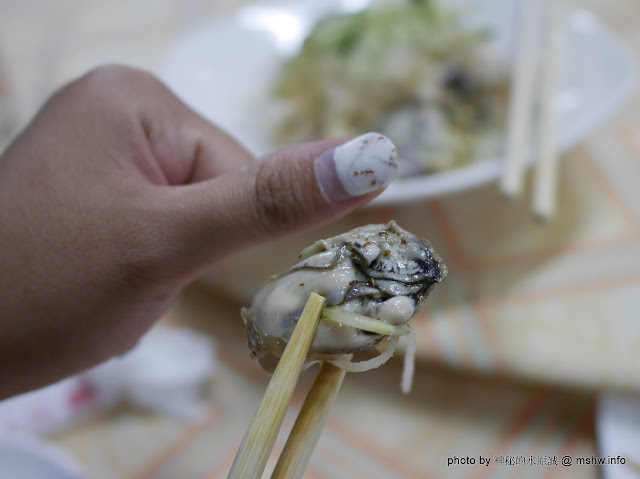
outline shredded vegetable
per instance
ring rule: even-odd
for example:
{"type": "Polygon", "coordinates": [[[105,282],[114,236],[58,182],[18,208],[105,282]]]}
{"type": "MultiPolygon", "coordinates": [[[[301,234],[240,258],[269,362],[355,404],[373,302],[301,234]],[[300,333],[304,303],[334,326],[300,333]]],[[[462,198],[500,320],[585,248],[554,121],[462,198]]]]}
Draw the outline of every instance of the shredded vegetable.
{"type": "Polygon", "coordinates": [[[406,324],[401,324],[395,325],[386,323],[378,319],[369,317],[361,314],[349,311],[339,307],[334,307],[328,306],[323,309],[321,316],[321,320],[343,324],[373,333],[385,336],[402,336],[409,333],[410,327],[406,324]]]}
{"type": "Polygon", "coordinates": [[[392,337],[382,341],[375,346],[380,353],[379,355],[367,360],[358,362],[351,362],[351,355],[345,355],[333,360],[328,361],[336,366],[348,372],[365,372],[379,367],[388,361],[393,356],[398,341],[398,337],[392,337]]]}
{"type": "Polygon", "coordinates": [[[376,345],[380,355],[365,361],[352,363],[350,354],[331,361],[335,365],[349,372],[362,372],[376,368],[388,361],[393,356],[398,341],[398,337],[408,335],[408,340],[404,360],[401,384],[401,389],[407,395],[411,390],[415,365],[416,347],[416,340],[414,330],[407,324],[392,325],[371,317],[345,310],[343,308],[327,306],[323,309],[320,320],[342,324],[388,337],[387,341],[382,341],[376,345]]]}
{"type": "Polygon", "coordinates": [[[383,1],[356,13],[334,15],[320,21],[306,39],[300,52],[285,64],[274,88],[280,116],[274,134],[278,143],[287,144],[327,137],[358,134],[364,131],[378,131],[393,139],[403,160],[398,175],[407,176],[445,170],[466,164],[479,157],[491,156],[502,147],[502,132],[508,93],[508,68],[506,60],[487,47],[488,31],[463,28],[459,12],[427,0],[415,1],[383,1]]]}

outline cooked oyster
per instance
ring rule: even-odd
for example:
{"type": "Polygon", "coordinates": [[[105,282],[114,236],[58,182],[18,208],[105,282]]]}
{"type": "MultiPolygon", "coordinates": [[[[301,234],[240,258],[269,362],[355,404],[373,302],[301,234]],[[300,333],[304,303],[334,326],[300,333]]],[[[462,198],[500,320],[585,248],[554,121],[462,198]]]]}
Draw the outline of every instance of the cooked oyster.
{"type": "Polygon", "coordinates": [[[346,354],[356,353],[375,346],[382,352],[385,338],[390,334],[399,335],[408,333],[409,329],[405,324],[415,314],[434,286],[446,277],[447,268],[430,246],[392,221],[387,224],[367,225],[328,239],[319,241],[303,250],[297,262],[289,271],[271,278],[256,295],[250,308],[243,308],[242,315],[247,327],[248,342],[253,355],[265,370],[272,371],[281,355],[311,292],[315,292],[327,298],[327,304],[308,355],[308,360],[334,359],[346,354]],[[363,320],[364,324],[379,323],[379,327],[353,326],[360,323],[349,319],[363,320]]]}

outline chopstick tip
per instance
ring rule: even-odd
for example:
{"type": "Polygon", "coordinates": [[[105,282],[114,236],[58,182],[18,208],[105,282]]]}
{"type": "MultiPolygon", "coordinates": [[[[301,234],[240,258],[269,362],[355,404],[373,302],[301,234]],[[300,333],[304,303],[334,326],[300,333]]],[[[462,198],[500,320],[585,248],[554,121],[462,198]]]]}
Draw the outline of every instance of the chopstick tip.
{"type": "Polygon", "coordinates": [[[520,192],[518,188],[514,187],[510,187],[503,185],[502,184],[499,190],[502,197],[509,200],[513,200],[519,197],[520,196],[520,192]]]}

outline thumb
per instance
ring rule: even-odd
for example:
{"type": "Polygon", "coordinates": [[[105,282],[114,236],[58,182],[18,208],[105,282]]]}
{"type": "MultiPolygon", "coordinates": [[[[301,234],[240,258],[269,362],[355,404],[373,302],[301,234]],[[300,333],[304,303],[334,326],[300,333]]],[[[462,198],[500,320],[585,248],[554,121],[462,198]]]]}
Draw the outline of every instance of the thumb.
{"type": "Polygon", "coordinates": [[[276,152],[239,170],[204,182],[174,188],[170,198],[171,229],[175,250],[190,256],[181,260],[201,271],[218,259],[242,248],[290,233],[322,225],[347,214],[375,197],[395,178],[397,166],[396,148],[389,139],[377,133],[368,133],[348,141],[336,139],[300,145],[276,152]]]}

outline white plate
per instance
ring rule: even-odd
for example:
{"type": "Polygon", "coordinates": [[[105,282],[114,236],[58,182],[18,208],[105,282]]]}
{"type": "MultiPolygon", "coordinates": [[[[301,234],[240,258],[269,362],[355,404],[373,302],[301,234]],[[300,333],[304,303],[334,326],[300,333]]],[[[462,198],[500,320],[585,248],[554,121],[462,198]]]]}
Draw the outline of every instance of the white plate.
{"type": "MultiPolygon", "coordinates": [[[[331,12],[356,10],[367,4],[367,0],[326,0],[322,2],[303,1],[282,3],[262,3],[243,8],[231,15],[181,37],[170,48],[160,75],[185,102],[209,119],[230,132],[258,156],[272,151],[274,147],[265,132],[269,114],[265,114],[274,77],[285,59],[295,52],[316,20],[331,12]]],[[[577,143],[606,121],[620,108],[635,86],[636,72],[631,56],[618,38],[593,15],[583,10],[570,9],[564,19],[563,38],[563,63],[555,104],[558,116],[558,144],[562,152],[577,143]]],[[[378,205],[413,201],[477,186],[497,178],[501,169],[501,160],[496,158],[445,172],[395,181],[376,201],[378,205]]],[[[509,57],[514,54],[513,41],[517,2],[513,0],[450,0],[446,3],[464,6],[466,22],[492,29],[494,47],[509,57]]]]}
{"type": "Polygon", "coordinates": [[[596,419],[596,430],[599,447],[598,456],[607,460],[612,459],[612,464],[607,464],[600,467],[602,479],[640,479],[640,474],[634,464],[640,464],[640,453],[637,446],[640,442],[640,395],[634,394],[608,391],[599,395],[596,419]]]}
{"type": "Polygon", "coordinates": [[[86,479],[86,475],[82,472],[76,462],[68,455],[60,449],[40,439],[33,437],[19,437],[0,437],[0,477],[9,479],[86,479]]]}

